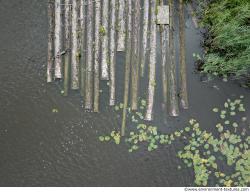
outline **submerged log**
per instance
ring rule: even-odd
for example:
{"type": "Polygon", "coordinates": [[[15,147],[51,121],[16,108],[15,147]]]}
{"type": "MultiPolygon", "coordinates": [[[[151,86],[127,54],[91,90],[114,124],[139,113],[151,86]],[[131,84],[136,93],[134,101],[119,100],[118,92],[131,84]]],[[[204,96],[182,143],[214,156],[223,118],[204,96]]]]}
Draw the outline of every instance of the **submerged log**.
{"type": "Polygon", "coordinates": [[[64,40],[65,45],[66,46],[64,46],[66,50],[64,62],[64,96],[67,96],[68,94],[69,86],[70,76],[69,78],[70,72],[70,63],[71,59],[70,55],[71,51],[71,27],[72,15],[71,10],[70,0],[65,0],[65,42],[64,40]]]}
{"type": "Polygon", "coordinates": [[[99,80],[100,56],[100,33],[101,15],[101,7],[100,0],[96,0],[95,7],[95,47],[94,52],[95,50],[94,57],[94,112],[99,112],[99,97],[100,93],[99,86],[99,80]]]}
{"type": "Polygon", "coordinates": [[[149,65],[149,77],[148,90],[147,103],[147,107],[146,111],[145,120],[150,121],[153,119],[153,112],[154,100],[156,81],[155,73],[156,67],[156,2],[155,0],[151,0],[151,24],[150,33],[151,31],[150,38],[150,46],[149,65]]]}
{"type": "Polygon", "coordinates": [[[85,33],[86,9],[86,0],[80,0],[80,5],[81,3],[80,10],[80,22],[81,34],[80,38],[81,42],[81,48],[80,52],[81,56],[80,65],[80,93],[83,98],[85,95],[85,87],[86,69],[86,46],[85,33]]]}
{"type": "Polygon", "coordinates": [[[188,96],[187,85],[186,66],[186,62],[185,43],[185,24],[184,5],[184,0],[179,0],[179,35],[180,53],[179,61],[180,63],[180,103],[182,108],[184,109],[188,109],[188,96]]]}
{"type": "Polygon", "coordinates": [[[79,89],[79,60],[80,54],[78,48],[79,50],[79,44],[78,46],[79,41],[78,34],[78,25],[79,17],[78,19],[79,0],[73,0],[72,3],[72,45],[71,64],[71,87],[74,91],[75,90],[79,89]]]}
{"type": "Polygon", "coordinates": [[[62,29],[62,13],[61,0],[55,0],[55,40],[54,44],[55,48],[55,78],[62,78],[62,58],[61,54],[62,50],[62,34],[63,36],[62,29]]]}
{"type": "Polygon", "coordinates": [[[126,50],[125,63],[125,67],[124,86],[124,102],[122,119],[121,136],[123,136],[125,135],[126,123],[127,114],[128,102],[129,93],[130,77],[131,59],[131,46],[132,20],[132,0],[127,0],[126,3],[126,17],[127,15],[126,24],[126,50]]]}
{"type": "Polygon", "coordinates": [[[144,0],[143,18],[143,27],[142,38],[142,42],[141,59],[141,75],[143,78],[145,71],[145,65],[147,52],[148,44],[148,37],[149,31],[148,33],[149,25],[149,0],[144,0]]]}
{"type": "Polygon", "coordinates": [[[116,84],[115,83],[116,61],[116,24],[116,0],[111,0],[110,5],[111,13],[110,30],[110,47],[109,51],[110,55],[110,92],[110,98],[109,102],[110,106],[114,106],[115,104],[115,88],[116,84]]]}
{"type": "Polygon", "coordinates": [[[86,84],[85,103],[85,109],[92,109],[93,105],[93,23],[93,0],[88,0],[87,2],[88,6],[87,25],[87,40],[86,38],[87,45],[86,64],[86,84]]]}
{"type": "Polygon", "coordinates": [[[131,95],[131,109],[133,110],[137,110],[138,106],[138,100],[139,78],[140,60],[139,56],[140,44],[140,0],[134,0],[133,3],[134,10],[133,11],[133,20],[132,39],[132,57],[131,76],[132,80],[131,95]]]}
{"type": "Polygon", "coordinates": [[[174,27],[175,29],[174,22],[174,2],[173,0],[169,0],[170,18],[170,22],[169,27],[170,25],[169,42],[170,59],[169,74],[168,72],[169,92],[169,112],[170,116],[178,116],[179,114],[179,110],[177,92],[176,74],[176,70],[175,51],[174,32],[174,27]]]}
{"type": "Polygon", "coordinates": [[[48,25],[49,23],[48,30],[48,53],[47,70],[47,81],[48,83],[52,82],[52,69],[54,61],[54,52],[53,48],[54,42],[53,44],[54,38],[54,30],[55,30],[54,26],[55,18],[54,14],[55,8],[54,9],[55,1],[56,0],[48,0],[48,25]]]}
{"type": "Polygon", "coordinates": [[[126,33],[125,26],[125,0],[119,0],[119,6],[118,23],[119,28],[118,32],[118,36],[117,51],[124,51],[125,49],[125,37],[126,33]]]}
{"type": "Polygon", "coordinates": [[[109,0],[103,0],[102,3],[103,1],[102,7],[103,5],[102,12],[102,25],[100,31],[102,35],[102,43],[101,60],[101,79],[104,80],[109,80],[109,70],[108,72],[109,66],[108,68],[109,62],[109,55],[108,51],[109,47],[108,38],[108,32],[109,14],[109,0]]]}

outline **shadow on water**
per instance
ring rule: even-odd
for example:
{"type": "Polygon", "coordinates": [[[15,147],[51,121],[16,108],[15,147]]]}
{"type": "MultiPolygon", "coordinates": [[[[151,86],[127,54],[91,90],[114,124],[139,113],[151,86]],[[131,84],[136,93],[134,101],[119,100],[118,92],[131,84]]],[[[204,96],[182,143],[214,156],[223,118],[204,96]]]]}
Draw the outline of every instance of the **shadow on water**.
{"type": "MultiPolygon", "coordinates": [[[[132,154],[128,153],[125,144],[117,146],[110,144],[103,144],[98,141],[98,136],[109,132],[113,129],[120,127],[120,118],[107,105],[108,92],[103,92],[101,104],[102,114],[85,113],[82,108],[79,94],[72,92],[70,98],[65,98],[60,95],[59,85],[47,85],[45,81],[47,42],[47,12],[46,1],[34,0],[10,0],[1,2],[0,13],[1,20],[0,39],[0,86],[1,90],[0,99],[0,186],[7,186],[192,186],[194,176],[191,169],[176,170],[180,160],[176,157],[176,153],[181,143],[166,147],[154,152],[148,153],[145,149],[132,154]],[[58,113],[52,113],[53,108],[58,109],[58,113]]],[[[182,128],[191,117],[198,119],[203,127],[210,129],[216,120],[210,109],[223,103],[226,98],[241,95],[246,95],[246,106],[250,106],[249,90],[245,90],[230,82],[225,83],[217,80],[206,83],[200,82],[200,76],[194,73],[194,64],[193,53],[201,52],[200,41],[200,32],[194,28],[190,16],[186,15],[186,26],[188,77],[190,109],[186,111],[181,111],[181,116],[177,118],[169,118],[166,125],[162,122],[161,91],[156,93],[155,122],[161,131],[168,132],[182,128]]],[[[118,53],[118,72],[124,65],[124,55],[118,53]]],[[[122,88],[118,88],[118,97],[121,102],[122,88]]],[[[122,85],[122,77],[117,82],[122,85]]],[[[157,86],[162,86],[159,78],[157,86]]]]}

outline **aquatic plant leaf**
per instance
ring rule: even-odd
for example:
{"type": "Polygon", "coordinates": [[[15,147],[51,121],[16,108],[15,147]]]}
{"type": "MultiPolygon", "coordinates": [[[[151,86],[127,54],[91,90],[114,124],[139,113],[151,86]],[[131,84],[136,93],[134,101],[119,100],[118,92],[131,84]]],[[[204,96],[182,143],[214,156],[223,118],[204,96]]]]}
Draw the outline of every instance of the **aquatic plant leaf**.
{"type": "Polygon", "coordinates": [[[103,136],[99,136],[99,139],[102,143],[105,139],[105,137],[103,136]]]}

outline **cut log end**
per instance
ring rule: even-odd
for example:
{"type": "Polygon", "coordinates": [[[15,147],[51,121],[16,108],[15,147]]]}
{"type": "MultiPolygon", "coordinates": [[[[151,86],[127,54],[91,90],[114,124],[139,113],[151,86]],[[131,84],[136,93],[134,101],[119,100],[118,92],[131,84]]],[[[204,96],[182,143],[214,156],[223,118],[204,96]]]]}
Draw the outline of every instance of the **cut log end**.
{"type": "Polygon", "coordinates": [[[182,108],[186,110],[187,108],[188,110],[189,106],[188,102],[182,99],[181,99],[180,103],[182,108]]]}
{"type": "Polygon", "coordinates": [[[100,79],[104,81],[108,81],[109,79],[109,77],[108,72],[102,71],[100,79]]]}
{"type": "Polygon", "coordinates": [[[173,110],[170,111],[169,114],[171,117],[178,117],[179,115],[179,111],[173,109],[173,110]]]}
{"type": "Polygon", "coordinates": [[[51,75],[48,75],[47,78],[47,83],[52,83],[53,80],[52,79],[51,75]]]}
{"type": "Polygon", "coordinates": [[[144,119],[146,121],[152,121],[153,120],[153,116],[151,112],[149,112],[151,113],[147,112],[144,119]]]}
{"type": "Polygon", "coordinates": [[[109,104],[110,106],[114,106],[115,104],[115,100],[114,99],[110,99],[109,104]]]}

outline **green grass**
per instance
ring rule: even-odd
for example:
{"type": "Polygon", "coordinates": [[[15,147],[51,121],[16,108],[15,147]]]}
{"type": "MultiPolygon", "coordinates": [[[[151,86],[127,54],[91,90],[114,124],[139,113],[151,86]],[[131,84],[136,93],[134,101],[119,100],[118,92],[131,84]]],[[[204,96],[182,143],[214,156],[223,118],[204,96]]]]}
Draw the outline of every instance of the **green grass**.
{"type": "Polygon", "coordinates": [[[210,4],[203,9],[201,22],[202,26],[208,29],[208,37],[205,41],[205,53],[203,69],[205,72],[212,73],[216,73],[219,75],[226,76],[233,75],[237,77],[244,76],[249,76],[250,66],[250,0],[213,0],[210,4]]]}

